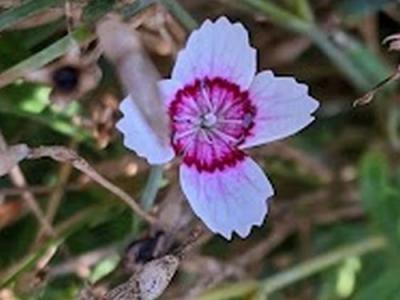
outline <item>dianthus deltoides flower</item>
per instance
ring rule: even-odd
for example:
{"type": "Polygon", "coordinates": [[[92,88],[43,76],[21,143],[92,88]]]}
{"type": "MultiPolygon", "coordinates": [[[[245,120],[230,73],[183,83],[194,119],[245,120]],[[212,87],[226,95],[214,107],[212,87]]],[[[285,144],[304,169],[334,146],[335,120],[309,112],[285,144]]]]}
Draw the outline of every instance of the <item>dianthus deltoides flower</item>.
{"type": "Polygon", "coordinates": [[[253,225],[261,226],[268,210],[267,201],[274,193],[272,186],[262,170],[246,153],[246,149],[292,135],[311,123],[315,119],[311,115],[318,107],[318,102],[309,96],[307,86],[297,83],[292,77],[277,77],[270,71],[264,71],[256,74],[256,50],[250,46],[247,31],[240,23],[232,23],[224,16],[213,22],[208,20],[190,35],[186,47],[178,55],[171,78],[159,81],[159,88],[170,122],[170,144],[163,146],[155,142],[154,134],[140,117],[130,95],[121,104],[120,109],[124,115],[117,125],[118,129],[124,134],[124,144],[145,158],[152,164],[163,164],[177,156],[181,158],[180,171],[180,181],[181,187],[196,215],[203,220],[209,229],[230,239],[234,231],[243,238],[249,234],[253,225]]]}

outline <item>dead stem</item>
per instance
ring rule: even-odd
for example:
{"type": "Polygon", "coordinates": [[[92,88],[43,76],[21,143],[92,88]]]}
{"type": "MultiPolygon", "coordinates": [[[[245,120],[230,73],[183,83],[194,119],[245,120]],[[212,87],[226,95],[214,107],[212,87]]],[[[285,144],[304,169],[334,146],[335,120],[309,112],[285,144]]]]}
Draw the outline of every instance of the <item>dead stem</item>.
{"type": "Polygon", "coordinates": [[[44,147],[32,148],[28,159],[36,159],[43,158],[47,157],[57,161],[71,164],[74,168],[80,171],[121,199],[140,217],[145,220],[151,224],[154,224],[158,221],[141,209],[141,208],[131,196],[99,174],[96,170],[89,165],[89,163],[72,150],[62,146],[52,146],[48,147],[44,147]]]}
{"type": "Polygon", "coordinates": [[[395,72],[380,82],[369,91],[365,94],[354,101],[353,104],[354,107],[365,105],[370,103],[373,99],[376,93],[382,88],[389,83],[390,83],[400,78],[400,69],[397,69],[395,72]]]}
{"type": "MultiPolygon", "coordinates": [[[[72,165],[65,163],[60,166],[58,177],[57,175],[58,181],[53,191],[49,197],[45,216],[49,224],[52,224],[55,217],[65,191],[65,187],[67,183],[72,171],[72,165]]],[[[38,244],[44,235],[42,230],[37,233],[35,244],[38,244]]]]}
{"type": "MultiPolygon", "coordinates": [[[[27,205],[41,225],[43,229],[47,233],[51,236],[55,237],[55,232],[51,225],[47,220],[44,215],[36,199],[30,191],[26,190],[21,193],[22,198],[26,201],[27,205]]],[[[16,165],[9,173],[10,178],[13,184],[18,188],[22,188],[24,189],[28,187],[27,182],[21,169],[16,165]]],[[[6,150],[8,146],[0,130],[0,150],[6,150]]]]}

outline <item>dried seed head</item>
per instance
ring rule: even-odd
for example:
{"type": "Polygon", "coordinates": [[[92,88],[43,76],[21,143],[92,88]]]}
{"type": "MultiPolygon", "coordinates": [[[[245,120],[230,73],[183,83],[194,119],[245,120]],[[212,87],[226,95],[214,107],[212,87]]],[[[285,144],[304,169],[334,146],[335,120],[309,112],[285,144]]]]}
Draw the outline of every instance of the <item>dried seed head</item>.
{"type": "Polygon", "coordinates": [[[72,100],[77,100],[89,91],[95,88],[100,80],[102,75],[101,71],[97,64],[98,56],[96,49],[87,53],[83,53],[77,44],[73,49],[60,59],[40,69],[25,74],[24,78],[25,80],[44,84],[52,87],[52,90],[50,94],[50,99],[57,107],[62,108],[72,100]]]}
{"type": "Polygon", "coordinates": [[[78,87],[79,82],[80,78],[80,71],[77,67],[69,65],[65,65],[67,66],[63,66],[58,69],[54,70],[52,74],[52,78],[54,86],[54,88],[66,93],[69,93],[78,87]]]}
{"type": "Polygon", "coordinates": [[[156,258],[166,254],[169,249],[162,249],[164,248],[162,244],[164,244],[166,236],[165,232],[159,231],[153,235],[137,240],[133,241],[127,248],[124,255],[123,263],[123,267],[126,271],[132,273],[139,267],[148,262],[156,258]]]}

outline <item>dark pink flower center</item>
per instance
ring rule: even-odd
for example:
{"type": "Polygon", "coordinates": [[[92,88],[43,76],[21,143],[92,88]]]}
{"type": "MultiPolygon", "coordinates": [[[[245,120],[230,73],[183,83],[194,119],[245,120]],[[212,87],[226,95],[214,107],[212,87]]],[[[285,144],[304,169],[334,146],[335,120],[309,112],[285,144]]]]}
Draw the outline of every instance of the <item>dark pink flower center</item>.
{"type": "Polygon", "coordinates": [[[169,113],[171,121],[172,142],[175,152],[183,157],[183,162],[190,166],[194,166],[200,171],[212,172],[216,170],[222,170],[228,166],[233,166],[238,162],[244,159],[245,154],[237,147],[250,135],[250,131],[254,125],[254,118],[256,111],[249,98],[248,91],[242,92],[238,85],[218,77],[212,79],[204,78],[184,87],[177,92],[169,108],[169,113]]]}

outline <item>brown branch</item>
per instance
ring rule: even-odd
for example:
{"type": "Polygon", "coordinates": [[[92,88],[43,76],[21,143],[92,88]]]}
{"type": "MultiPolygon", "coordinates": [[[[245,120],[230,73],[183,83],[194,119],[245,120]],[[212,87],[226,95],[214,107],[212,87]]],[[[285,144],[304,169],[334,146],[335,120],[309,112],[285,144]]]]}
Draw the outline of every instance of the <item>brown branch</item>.
{"type": "MultiPolygon", "coordinates": [[[[51,225],[47,220],[44,215],[37,201],[32,193],[28,191],[24,191],[21,195],[26,202],[29,208],[32,212],[41,225],[44,230],[51,236],[55,236],[54,230],[51,225]]],[[[15,187],[22,188],[27,188],[28,186],[27,182],[22,171],[17,164],[9,173],[10,178],[15,187]]],[[[3,151],[7,150],[8,146],[0,130],[0,150],[3,151]]]]}
{"type": "Polygon", "coordinates": [[[52,146],[46,147],[42,146],[44,147],[32,148],[30,154],[28,155],[28,159],[37,159],[46,157],[51,158],[56,161],[67,163],[71,164],[74,168],[84,173],[93,180],[99,184],[124,201],[137,215],[151,224],[157,223],[157,220],[148,214],[143,210],[141,208],[131,196],[99,174],[95,169],[90,166],[88,162],[81,157],[75,152],[65,147],[61,146],[52,146]]]}

